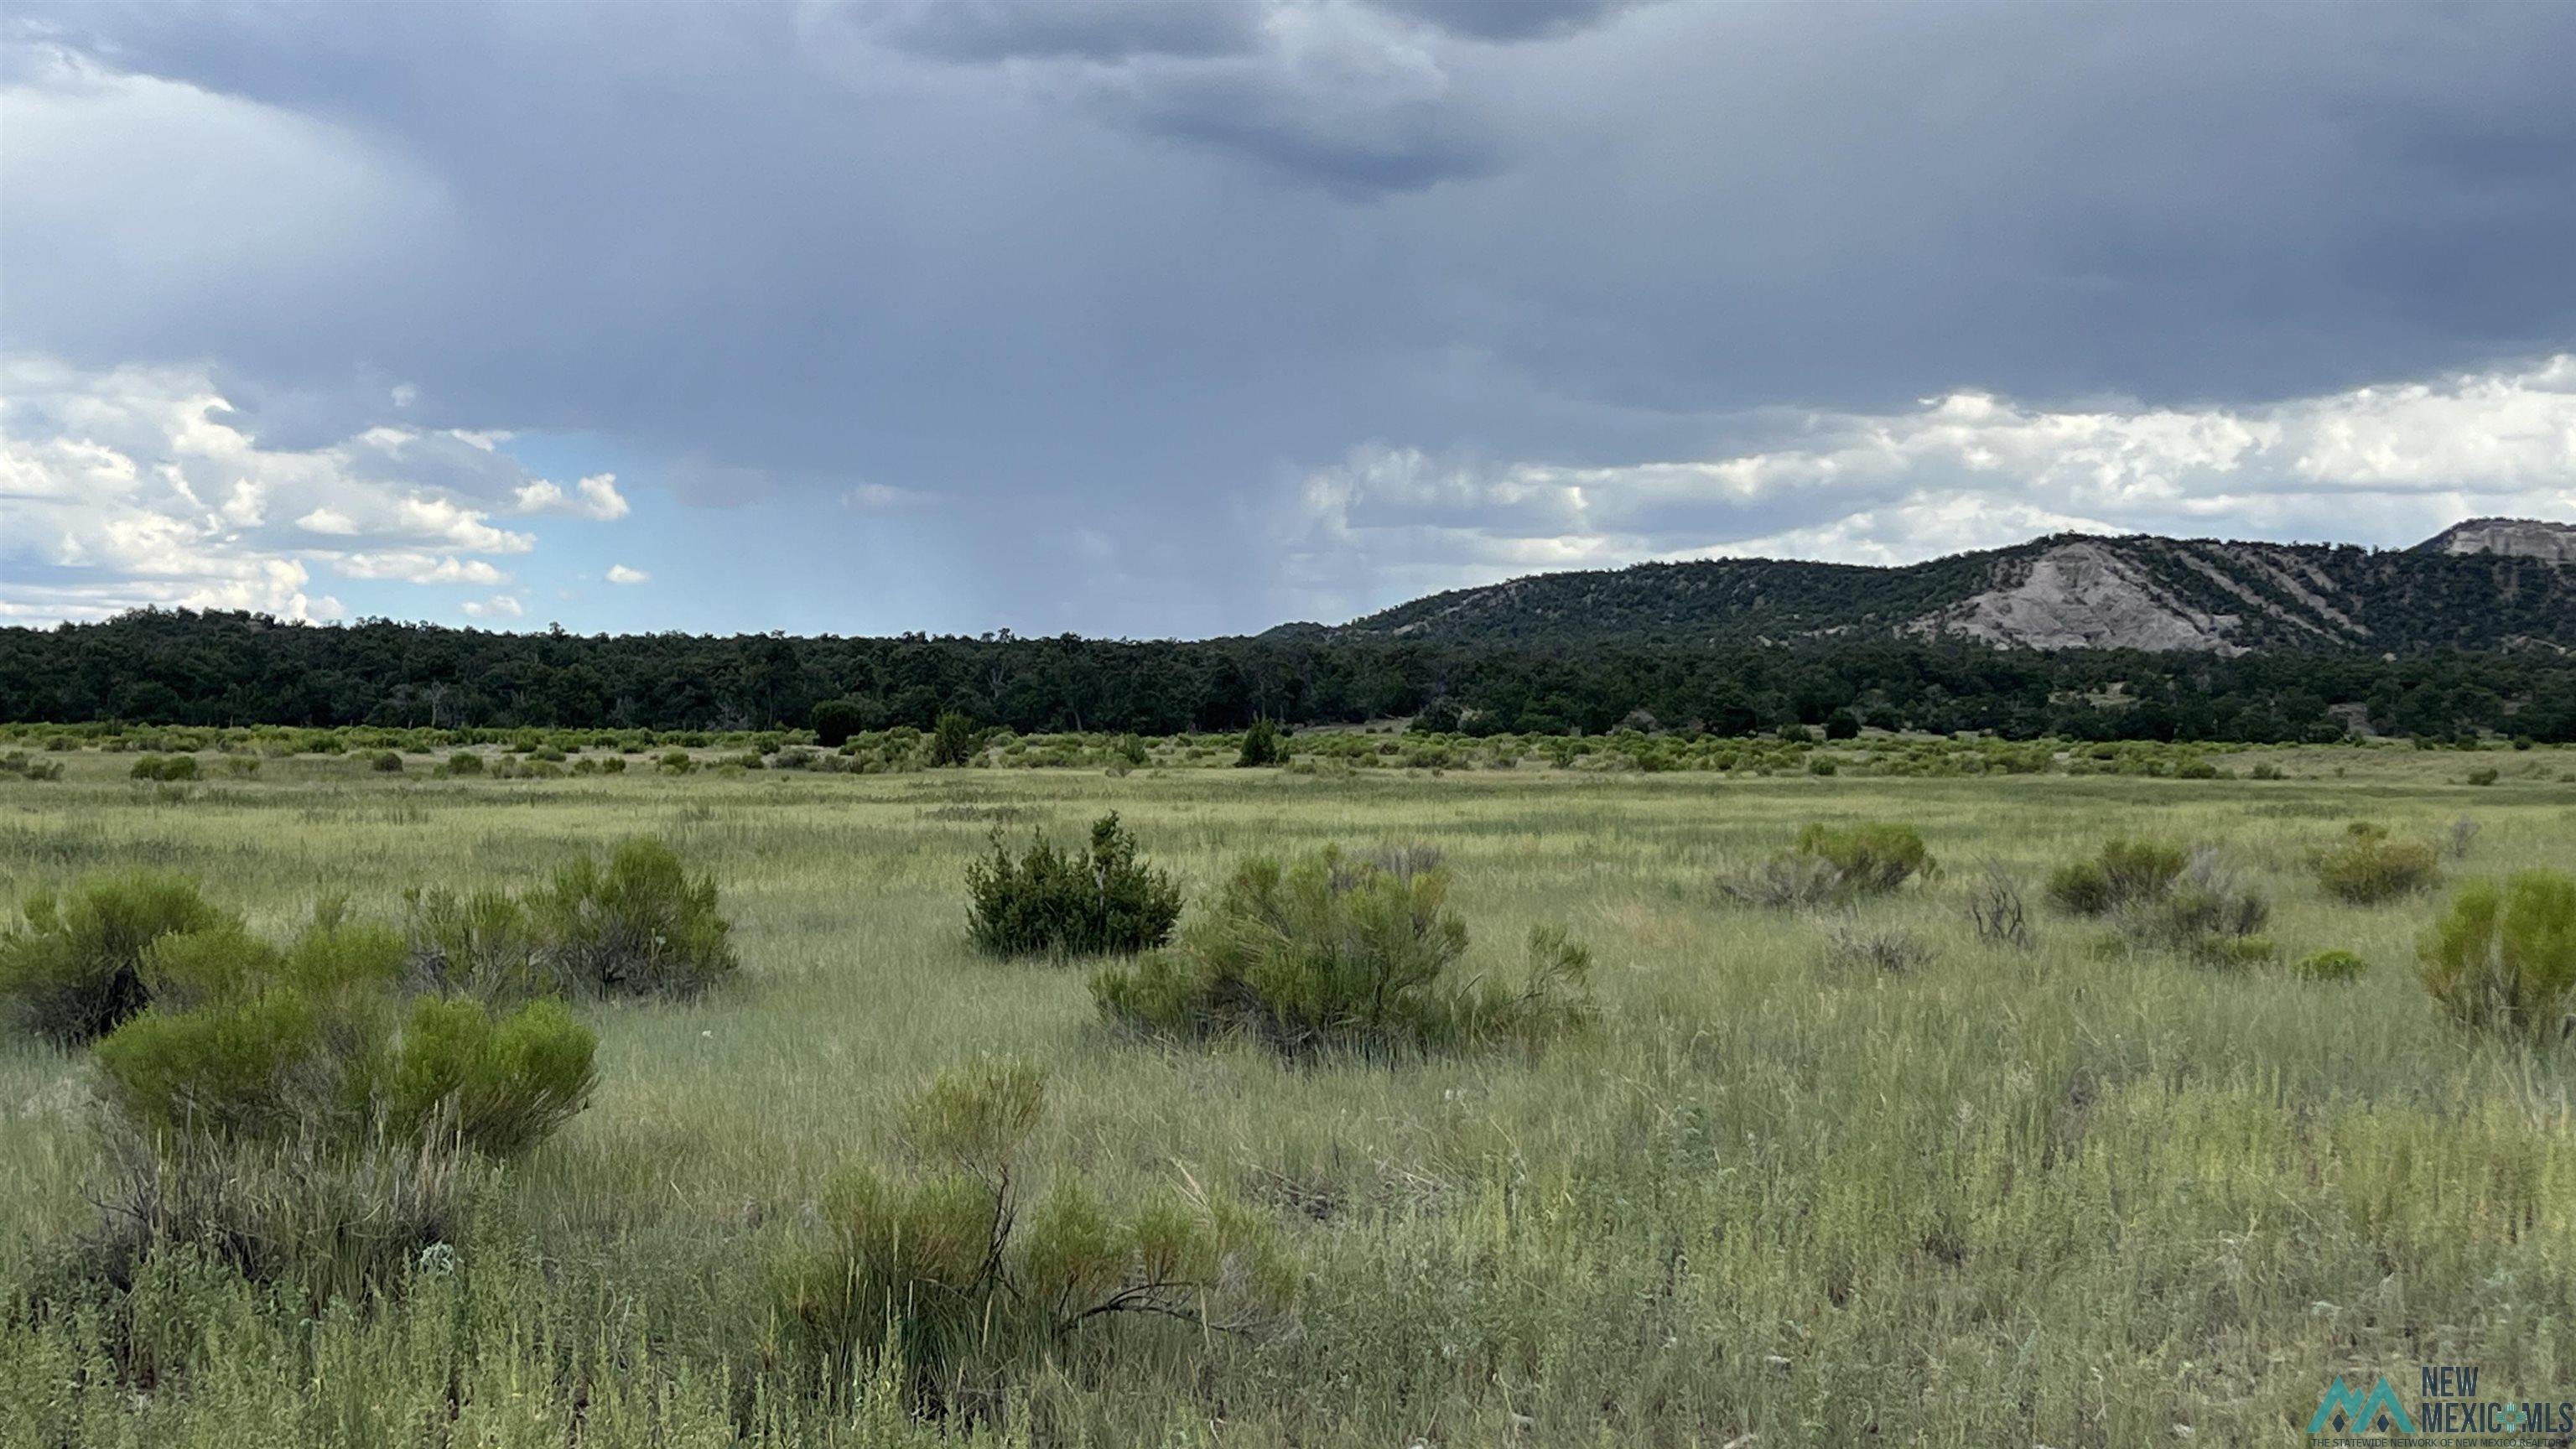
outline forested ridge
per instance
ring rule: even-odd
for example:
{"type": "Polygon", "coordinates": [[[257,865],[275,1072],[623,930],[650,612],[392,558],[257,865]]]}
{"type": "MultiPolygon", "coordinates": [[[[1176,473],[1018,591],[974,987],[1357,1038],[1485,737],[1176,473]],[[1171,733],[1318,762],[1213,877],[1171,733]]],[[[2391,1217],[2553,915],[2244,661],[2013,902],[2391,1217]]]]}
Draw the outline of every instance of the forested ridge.
{"type": "Polygon", "coordinates": [[[481,727],[577,726],[685,729],[800,727],[824,701],[851,701],[859,726],[930,725],[945,711],[1018,731],[1111,730],[1152,734],[1240,728],[1258,717],[1301,726],[1400,717],[1472,733],[1603,732],[1625,726],[1743,734],[1795,723],[2094,738],[2284,740],[2337,738],[2362,720],[2374,732],[2434,736],[2477,730],[2576,741],[2576,658],[2547,647],[2384,654],[2355,650],[2254,652],[2233,657],[2124,650],[2008,651],[1952,640],[1846,639],[1767,645],[1647,645],[1562,649],[1303,631],[1207,641],[1120,641],[1009,636],[885,638],[507,633],[382,621],[323,627],[234,612],[143,611],[94,624],[0,630],[0,718],[16,721],[481,727]]]}
{"type": "MultiPolygon", "coordinates": [[[[2115,600],[2142,615],[2178,616],[2228,648],[2413,650],[2492,647],[2524,640],[2576,648],[2576,569],[2546,558],[2435,551],[2064,534],[2003,548],[1886,567],[1795,560],[1725,559],[1638,564],[1624,569],[1561,572],[1433,595],[1333,628],[1290,626],[1273,634],[1322,633],[1357,636],[1438,638],[1452,643],[1564,648],[1600,643],[1718,645],[1813,638],[1883,638],[1975,627],[1960,617],[1978,602],[2028,585],[2035,565],[2080,550],[2111,576],[2074,613],[2115,600]]],[[[2554,532],[2563,526],[2506,520],[2505,524],[2554,532]]],[[[2118,623],[2106,619],[2107,643],[2122,643],[2118,623]]]]}

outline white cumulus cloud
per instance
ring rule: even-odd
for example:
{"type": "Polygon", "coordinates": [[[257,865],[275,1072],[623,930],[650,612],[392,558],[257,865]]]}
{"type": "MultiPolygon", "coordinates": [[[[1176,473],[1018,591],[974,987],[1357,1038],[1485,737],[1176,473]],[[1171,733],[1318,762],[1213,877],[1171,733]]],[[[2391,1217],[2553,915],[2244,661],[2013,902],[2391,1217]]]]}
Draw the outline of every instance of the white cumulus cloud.
{"type": "Polygon", "coordinates": [[[608,582],[619,585],[638,585],[648,582],[651,576],[648,572],[620,564],[615,564],[608,569],[605,576],[608,582]]]}
{"type": "Polygon", "coordinates": [[[1417,448],[1371,445],[1300,479],[1289,507],[1291,592],[1315,612],[1354,611],[1420,592],[1548,570],[1615,566],[1650,558],[1772,555],[1895,564],[2067,530],[2409,544],[2465,517],[2496,514],[2576,519],[2576,355],[2530,365],[2250,406],[2048,408],[1975,392],[1950,393],[1898,414],[1823,413],[1735,420],[1758,444],[1706,459],[1603,466],[1449,460],[1417,448]]]}
{"type": "MultiPolygon", "coordinates": [[[[250,431],[204,366],[78,367],[45,355],[0,355],[0,617],[28,621],[94,618],[142,606],[248,609],[304,620],[338,617],[341,601],[309,587],[316,568],[350,579],[493,587],[509,581],[491,557],[529,553],[536,536],[492,522],[495,511],[537,480],[497,445],[497,435],[379,425],[320,447],[271,447],[250,431]]],[[[579,483],[565,510],[612,518],[627,506],[605,474],[579,483]]]]}
{"type": "Polygon", "coordinates": [[[613,474],[603,473],[580,478],[571,494],[550,480],[538,479],[513,489],[514,511],[522,514],[559,513],[605,521],[622,518],[630,512],[630,504],[617,488],[613,474]]]}

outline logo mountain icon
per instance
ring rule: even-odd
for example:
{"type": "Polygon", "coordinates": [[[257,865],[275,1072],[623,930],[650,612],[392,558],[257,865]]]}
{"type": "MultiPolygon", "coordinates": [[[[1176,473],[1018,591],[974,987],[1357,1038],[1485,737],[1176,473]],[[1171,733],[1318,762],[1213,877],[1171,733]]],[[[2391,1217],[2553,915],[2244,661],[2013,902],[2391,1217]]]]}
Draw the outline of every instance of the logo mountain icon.
{"type": "Polygon", "coordinates": [[[2317,1411],[2306,1428],[2309,1435],[2366,1431],[2416,1433],[2415,1425],[2384,1374],[2366,1396],[2355,1392],[2341,1377],[2331,1379],[2317,1411]]]}

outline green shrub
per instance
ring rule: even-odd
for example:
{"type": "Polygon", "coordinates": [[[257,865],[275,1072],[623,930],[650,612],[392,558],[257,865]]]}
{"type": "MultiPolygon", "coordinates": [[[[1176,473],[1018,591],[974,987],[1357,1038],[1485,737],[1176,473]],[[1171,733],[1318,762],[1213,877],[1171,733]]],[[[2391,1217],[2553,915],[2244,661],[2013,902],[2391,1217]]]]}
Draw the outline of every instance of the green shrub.
{"type": "Polygon", "coordinates": [[[398,773],[404,771],[404,762],[399,752],[389,749],[375,752],[370,757],[370,765],[373,770],[382,773],[398,773]]]}
{"type": "Polygon", "coordinates": [[[135,761],[129,772],[131,778],[169,782],[193,781],[199,777],[198,760],[192,755],[169,755],[145,754],[135,761]]]}
{"type": "Polygon", "coordinates": [[[697,768],[696,760],[685,750],[676,748],[667,751],[658,758],[657,767],[660,772],[668,774],[689,774],[697,768]]]}
{"type": "Polygon", "coordinates": [[[1531,971],[1517,993],[1481,977],[1462,984],[1454,969],[1468,946],[1465,922],[1447,903],[1448,872],[1437,867],[1406,874],[1329,849],[1286,868],[1264,857],[1241,866],[1207,915],[1182,931],[1176,945],[1130,966],[1103,969],[1091,981],[1094,998],[1109,1021],[1141,1031],[1180,1039],[1243,1034],[1291,1057],[1338,1049],[1374,1054],[1456,1048],[1498,1038],[1538,1039],[1590,1018],[1589,954],[1558,931],[1535,929],[1530,938],[1531,971]]]}
{"type": "Polygon", "coordinates": [[[1235,762],[1236,767],[1262,767],[1277,764],[1282,756],[1282,735],[1277,725],[1267,718],[1257,718],[1244,733],[1238,757],[1235,762]]]}
{"type": "Polygon", "coordinates": [[[443,773],[452,776],[479,776],[485,774],[486,766],[481,756],[469,750],[457,750],[446,758],[441,768],[443,773]]]}
{"type": "Polygon", "coordinates": [[[837,749],[868,726],[867,712],[856,700],[835,699],[819,702],[810,712],[809,721],[818,745],[825,749],[837,749]]]}
{"type": "Polygon", "coordinates": [[[125,1125],[150,1142],[169,1138],[303,1140],[359,1148],[375,1133],[413,1142],[435,1136],[496,1157],[521,1153],[581,1109],[590,1091],[594,1038],[554,1001],[538,1001],[497,1022],[481,1002],[423,997],[404,1005],[393,993],[405,955],[399,935],[324,917],[282,952],[230,926],[169,938],[157,945],[146,972],[167,987],[150,1007],[98,1041],[94,1051],[106,1099],[125,1125]]]}
{"type": "Polygon", "coordinates": [[[637,837],[618,844],[604,869],[587,851],[558,869],[549,881],[523,899],[529,920],[558,980],[571,990],[613,994],[690,995],[733,973],[740,963],[729,941],[730,923],[718,912],[718,892],[711,876],[689,876],[673,849],[658,840],[637,837]]]}
{"type": "MultiPolygon", "coordinates": [[[[34,761],[24,750],[14,750],[0,757],[0,772],[35,781],[52,781],[61,779],[63,767],[59,761],[34,761]]],[[[53,745],[49,739],[48,748],[53,745]]]]}
{"type": "Polygon", "coordinates": [[[2193,850],[2183,870],[2161,894],[2132,900],[2118,911],[2120,929],[2139,944],[2181,952],[2206,965],[2242,966],[2272,959],[2273,946],[2259,934],[2271,914],[2268,900],[2210,848],[2193,850]]]}
{"type": "Polygon", "coordinates": [[[776,1262],[771,1277],[779,1317],[818,1383],[835,1392],[867,1368],[893,1369],[921,1409],[935,1412],[989,1408],[997,1381],[1039,1366],[1059,1342],[1117,1319],[1173,1320],[1176,1334],[1246,1329],[1286,1307],[1296,1288],[1274,1234],[1256,1215],[1224,1199],[1161,1192],[1124,1211],[1102,1201],[1076,1177],[1062,1177],[1033,1213],[1023,1211],[1020,1160],[1044,1109],[1043,1077],[1026,1065],[986,1059],[945,1073],[901,1113],[902,1172],[853,1172],[834,1182],[821,1203],[822,1231],[776,1262]]]}
{"type": "Polygon", "coordinates": [[[1778,909],[1814,909],[1841,903],[1850,898],[1840,871],[1823,857],[1785,852],[1759,864],[1721,874],[1717,884],[1721,892],[1741,904],[1778,909]]]}
{"type": "Polygon", "coordinates": [[[2429,844],[2391,839],[2383,832],[2349,832],[2340,842],[2311,850],[2308,861],[2322,888],[2330,895],[2348,903],[2369,905],[2432,889],[2441,875],[2435,850],[2429,844]]]}
{"type": "Polygon", "coordinates": [[[2473,769],[2466,775],[2466,783],[2472,786],[2484,787],[2494,785],[2499,778],[2499,772],[2495,767],[2487,766],[2473,769]]]}
{"type": "Polygon", "coordinates": [[[2292,968],[2294,974],[2309,980],[2341,982],[2357,980],[2367,974],[2367,961],[2352,951],[2340,949],[2328,949],[2313,953],[2297,962],[2292,968]]]}
{"type": "Polygon", "coordinates": [[[62,898],[43,890],[26,901],[21,925],[0,936],[0,1004],[20,1029],[57,1042],[84,1043],[113,1029],[147,1005],[150,993],[141,971],[145,952],[162,937],[238,924],[203,900],[193,882],[166,875],[138,873],[87,879],[62,898]]]}
{"type": "Polygon", "coordinates": [[[968,764],[981,752],[985,740],[969,716],[951,709],[938,715],[932,735],[929,762],[932,767],[954,767],[968,764]]]}
{"type": "Polygon", "coordinates": [[[2187,853],[2177,847],[2151,841],[2117,838],[2106,841],[2095,860],[2068,863],[2052,872],[2045,887],[2048,898],[2061,909],[2077,916],[2100,916],[2140,902],[2158,899],[2168,893],[2189,862],[2187,853]]]}
{"type": "Polygon", "coordinates": [[[405,892],[408,915],[405,930],[407,967],[415,980],[430,989],[469,995],[488,1001],[504,1001],[557,992],[565,989],[524,907],[509,893],[492,888],[463,895],[443,887],[405,892]]]}
{"type": "Polygon", "coordinates": [[[1168,874],[1138,861],[1136,840],[1113,812],[1093,823],[1087,852],[1061,851],[1034,835],[1026,851],[1015,861],[996,830],[988,857],[968,865],[969,936],[980,949],[993,954],[1070,956],[1131,953],[1160,947],[1168,940],[1182,905],[1181,891],[1168,874]]]}
{"type": "Polygon", "coordinates": [[[482,1153],[503,1157],[525,1153],[584,1108],[593,1085],[595,1038],[558,1001],[535,1001],[498,1020],[479,1001],[425,997],[415,1001],[388,1054],[379,1109],[390,1130],[409,1137],[441,1135],[482,1153]]]}
{"type": "Polygon", "coordinates": [[[2465,1025],[2520,1035],[2535,1042],[2557,1040],[2576,1028],[2576,879],[2557,871],[2535,870],[2515,874],[2502,885],[2482,880],[2463,887],[2419,945],[2423,981],[2437,1000],[2465,1025]]]}
{"type": "Polygon", "coordinates": [[[1825,860],[1837,871],[1844,895],[1880,895],[1894,892],[1915,875],[1930,873],[1934,864],[1918,831],[1909,825],[1870,823],[1838,828],[1812,822],[1803,829],[1794,846],[1796,854],[1825,860]]]}

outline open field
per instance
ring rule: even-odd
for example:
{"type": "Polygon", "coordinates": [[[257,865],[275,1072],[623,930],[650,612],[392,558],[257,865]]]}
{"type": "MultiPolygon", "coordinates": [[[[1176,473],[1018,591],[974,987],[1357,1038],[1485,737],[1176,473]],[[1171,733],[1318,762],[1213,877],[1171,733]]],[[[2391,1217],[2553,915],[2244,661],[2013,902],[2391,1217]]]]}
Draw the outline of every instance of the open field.
{"type": "Polygon", "coordinates": [[[418,1277],[402,1300],[308,1317],[211,1272],[172,1270],[138,1288],[130,1324],[27,1311],[28,1287],[90,1222],[98,1153],[81,1056],[14,1040],[0,1047],[0,1444],[900,1444],[934,1434],[885,1393],[816,1398],[789,1375],[765,1274],[835,1172],[886,1157],[891,1104],[943,1066],[976,1051],[1016,1054],[1051,1074],[1032,1162],[1040,1180],[1078,1174],[1111,1200],[1163,1186],[1243,1198],[1274,1219],[1304,1283],[1292,1318],[1237,1337],[1166,1322],[1102,1322],[1005,1389],[1006,1411],[966,1431],[1046,1444],[2080,1446],[2296,1443],[2329,1374],[2410,1380],[2419,1362],[2471,1364],[2520,1398],[2576,1398],[2576,1053],[2475,1038],[2439,1015],[2414,975],[2414,944],[2441,895],[2360,908],[2325,897],[2302,862],[2353,819],[2439,843],[2466,817],[2480,828],[2444,884],[2576,861],[2576,752],[2313,748],[2217,759],[2233,779],[2027,774],[1951,778],[1568,771],[1238,770],[630,773],[534,780],[376,774],[363,756],[269,758],[256,775],[174,787],[127,779],[131,756],[65,750],[61,781],[0,780],[0,896],[136,865],[179,871],[277,933],[330,893],[393,920],[406,887],[524,881],[579,848],[653,832],[718,881],[746,967],[690,1004],[583,1006],[600,1035],[600,1088],[585,1114],[497,1180],[456,1271],[418,1277]],[[994,827],[1068,837],[1113,808],[1198,899],[1246,854],[1423,839],[1445,850],[1480,961],[1511,969],[1530,926],[1561,922],[1595,952],[1599,1025],[1559,1042],[1397,1066],[1287,1066],[1249,1045],[1206,1051],[1144,1047],[1101,1026],[1079,967],[988,961],[966,944],[960,874],[994,827]],[[2102,927],[2041,910],[2039,878],[2119,832],[2216,846],[2266,891],[2283,960],[2346,947],[2369,963],[2351,984],[2102,948],[2102,927]],[[1945,868],[1933,881],[1857,908],[1866,926],[1912,932],[1934,955],[1902,975],[1828,959],[1829,918],[1726,904],[1718,873],[1786,847],[1806,822],[1915,824],[1945,868]],[[1964,901],[1989,860],[2028,886],[2037,941],[2028,952],[1979,944],[1964,901]],[[155,1379],[121,1382],[105,1341],[148,1339],[155,1379]]]}

